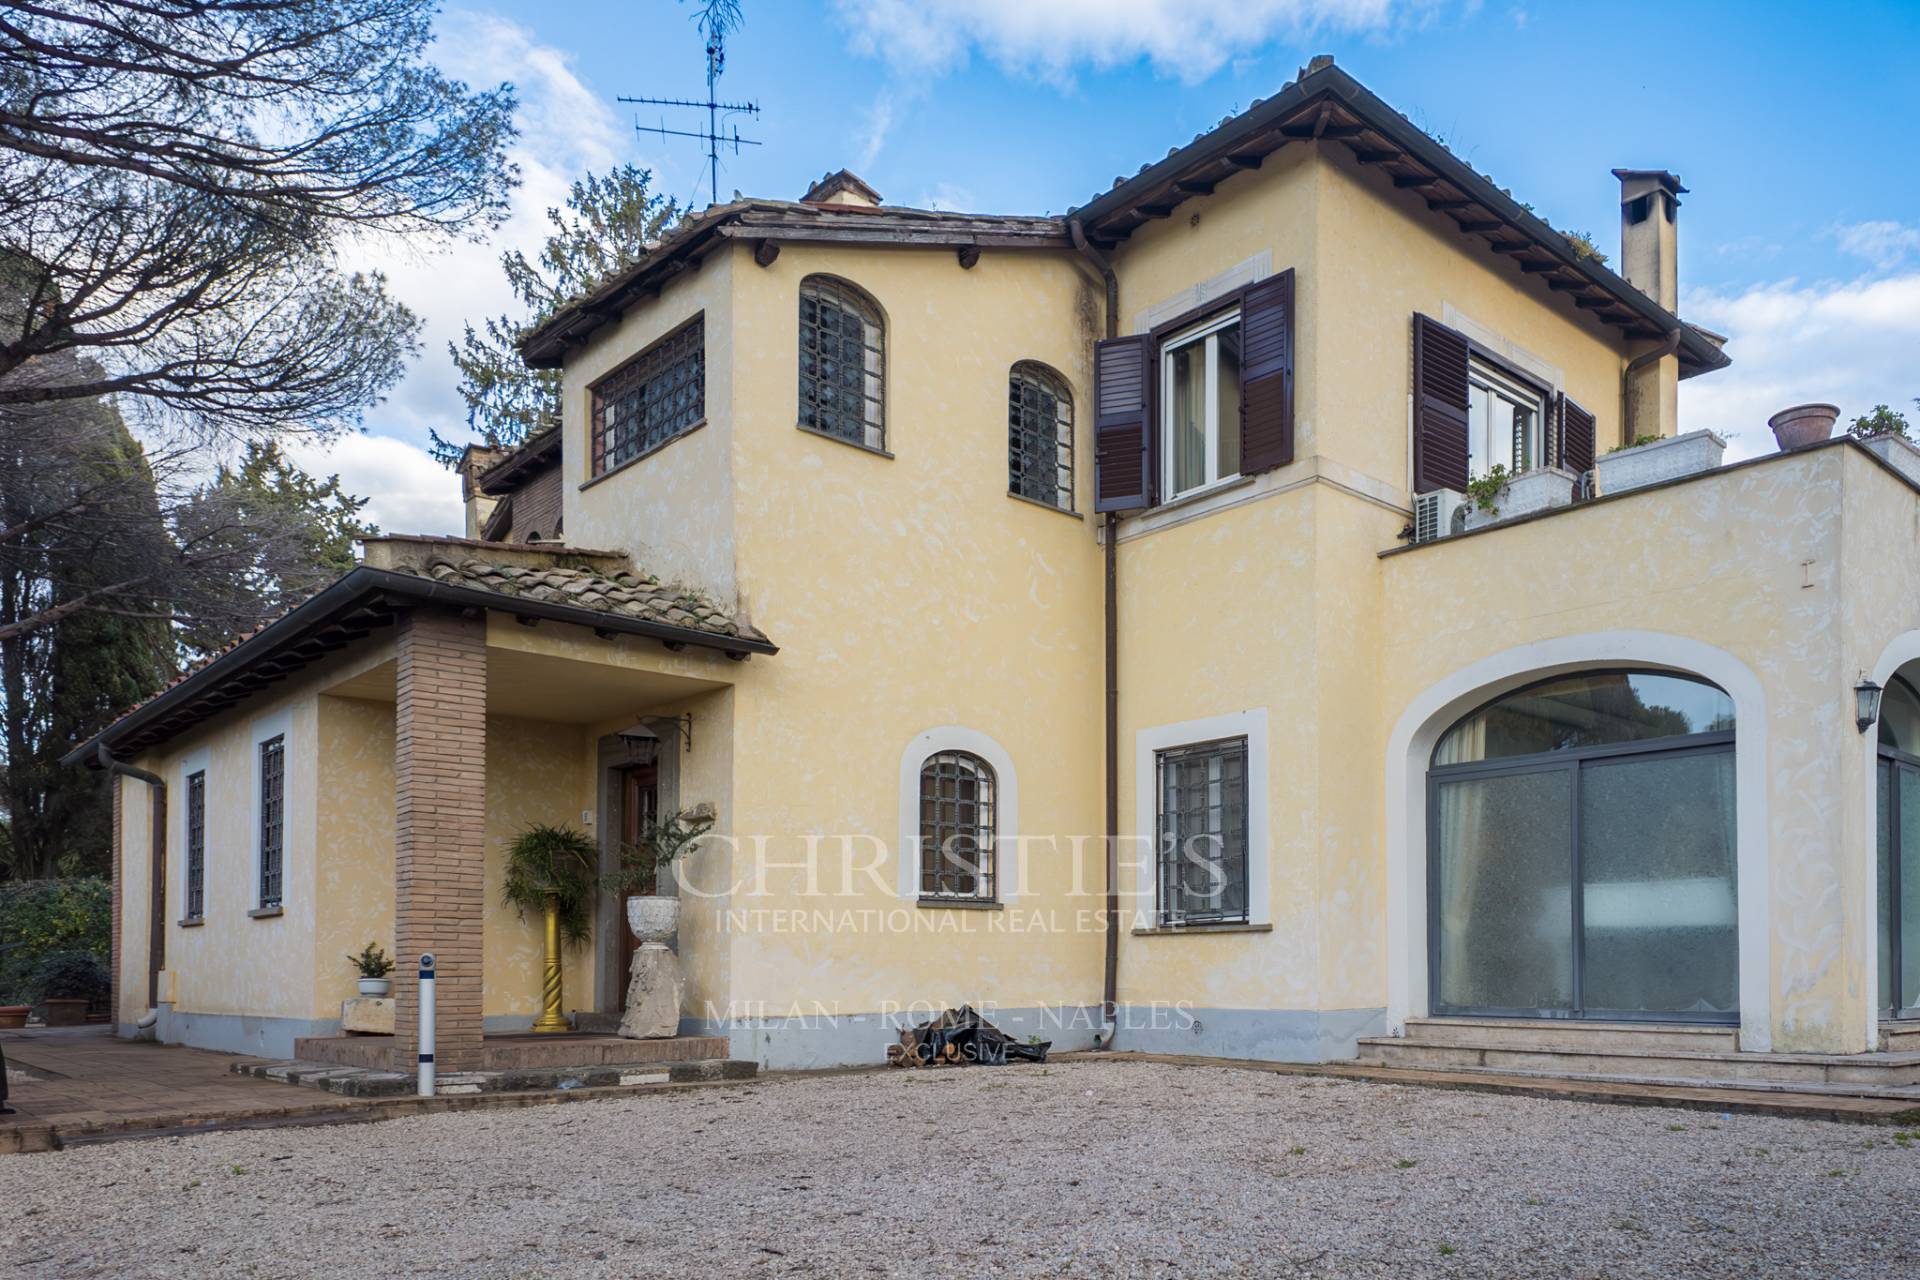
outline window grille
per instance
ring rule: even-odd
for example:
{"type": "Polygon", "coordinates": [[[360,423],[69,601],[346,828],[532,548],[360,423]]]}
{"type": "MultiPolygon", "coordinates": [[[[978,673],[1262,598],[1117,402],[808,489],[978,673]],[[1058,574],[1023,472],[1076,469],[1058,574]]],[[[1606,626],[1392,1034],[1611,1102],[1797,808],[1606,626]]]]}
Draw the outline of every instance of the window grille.
{"type": "Polygon", "coordinates": [[[799,425],[866,448],[884,449],[884,331],[877,307],[847,285],[822,277],[810,277],[802,283],[800,294],[799,369],[799,425]]]}
{"type": "Polygon", "coordinates": [[[259,905],[262,909],[281,907],[283,900],[284,780],[285,745],[283,736],[276,736],[260,743],[260,806],[259,905]]]}
{"type": "Polygon", "coordinates": [[[185,918],[192,920],[202,919],[204,914],[205,830],[205,774],[202,770],[191,775],[187,778],[186,839],[186,885],[185,918]]]}
{"type": "Polygon", "coordinates": [[[991,901],[996,895],[996,777],[990,765],[970,752],[950,751],[931,755],[922,765],[920,793],[921,896],[991,901]]]}
{"type": "Polygon", "coordinates": [[[1073,510],[1073,411],[1071,391],[1060,377],[1045,367],[1030,361],[1014,365],[1009,380],[1009,488],[1013,494],[1069,511],[1073,510]]]}
{"type": "Polygon", "coordinates": [[[1157,753],[1159,913],[1162,924],[1243,923],[1248,920],[1248,840],[1247,741],[1243,738],[1173,748],[1157,753]]]}
{"type": "Polygon", "coordinates": [[[590,449],[592,475],[598,476],[651,451],[694,428],[704,420],[704,319],[703,315],[664,338],[597,384],[593,389],[590,449]]]}

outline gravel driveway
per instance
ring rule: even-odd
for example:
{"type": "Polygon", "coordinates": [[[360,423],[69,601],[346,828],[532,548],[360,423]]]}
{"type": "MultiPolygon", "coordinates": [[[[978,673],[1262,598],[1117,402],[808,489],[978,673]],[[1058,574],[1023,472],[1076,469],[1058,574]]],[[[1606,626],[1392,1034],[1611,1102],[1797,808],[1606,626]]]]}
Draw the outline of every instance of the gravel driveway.
{"type": "Polygon", "coordinates": [[[1815,1122],[1583,1104],[1152,1063],[1092,1062],[1026,1067],[769,1079],[757,1085],[516,1111],[437,1115],[369,1125],[220,1134],[0,1158],[0,1259],[21,1276],[387,1275],[532,1276],[1152,1275],[1409,1276],[1913,1276],[1920,1272],[1920,1134],[1815,1122]]]}

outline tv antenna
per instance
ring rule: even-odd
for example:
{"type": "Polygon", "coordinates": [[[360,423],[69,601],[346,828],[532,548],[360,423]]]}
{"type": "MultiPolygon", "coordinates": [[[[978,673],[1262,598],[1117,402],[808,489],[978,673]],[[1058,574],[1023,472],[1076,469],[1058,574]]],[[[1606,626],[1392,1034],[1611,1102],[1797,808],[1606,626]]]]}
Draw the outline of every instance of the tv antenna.
{"type": "Polygon", "coordinates": [[[721,113],[758,116],[761,108],[753,101],[733,102],[716,100],[716,84],[725,67],[725,37],[742,23],[738,0],[699,0],[695,20],[706,41],[706,101],[622,95],[616,99],[623,104],[706,110],[709,122],[705,130],[668,128],[663,117],[660,125],[648,126],[635,122],[635,132],[660,136],[696,138],[707,143],[712,201],[718,205],[718,161],[722,149],[729,146],[737,156],[741,147],[763,145],[760,141],[741,137],[735,125],[729,133],[721,133],[721,113]]]}

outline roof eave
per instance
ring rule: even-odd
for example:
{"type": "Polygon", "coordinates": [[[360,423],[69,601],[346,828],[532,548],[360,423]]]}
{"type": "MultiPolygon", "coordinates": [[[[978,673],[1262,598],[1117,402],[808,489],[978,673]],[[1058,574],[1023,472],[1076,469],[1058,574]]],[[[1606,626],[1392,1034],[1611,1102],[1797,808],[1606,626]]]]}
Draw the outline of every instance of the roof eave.
{"type": "Polygon", "coordinates": [[[100,747],[109,749],[175,711],[213,693],[225,681],[239,677],[294,642],[377,596],[407,606],[434,604],[457,608],[473,608],[588,627],[603,635],[636,635],[672,646],[711,649],[735,658],[778,653],[778,647],[764,638],[725,635],[550,602],[523,599],[398,572],[362,566],[353,571],[62,756],[62,765],[84,764],[98,768],[100,747]]]}

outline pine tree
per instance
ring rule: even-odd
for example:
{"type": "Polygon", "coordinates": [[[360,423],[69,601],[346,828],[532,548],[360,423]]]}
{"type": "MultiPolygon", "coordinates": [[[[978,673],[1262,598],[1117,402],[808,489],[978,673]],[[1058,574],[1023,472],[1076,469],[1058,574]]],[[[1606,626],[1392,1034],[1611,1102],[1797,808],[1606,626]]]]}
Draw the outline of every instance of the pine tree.
{"type": "MultiPolygon", "coordinates": [[[[528,369],[518,353],[518,340],[570,300],[588,292],[641,259],[680,216],[678,204],[652,192],[650,171],[624,164],[602,176],[589,175],[572,185],[564,208],[546,211],[552,229],[537,257],[530,259],[518,249],[502,254],[501,262],[508,284],[526,313],[519,321],[507,316],[489,318],[479,332],[469,323],[460,342],[449,344],[449,353],[461,376],[460,392],[466,404],[468,426],[480,443],[493,448],[511,448],[559,420],[559,372],[528,369]]],[[[459,456],[462,446],[433,434],[433,454],[450,466],[459,456]]]]}

